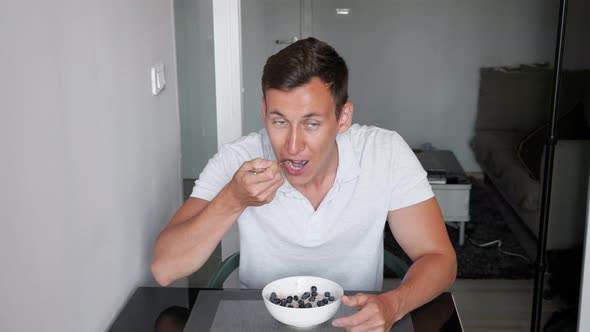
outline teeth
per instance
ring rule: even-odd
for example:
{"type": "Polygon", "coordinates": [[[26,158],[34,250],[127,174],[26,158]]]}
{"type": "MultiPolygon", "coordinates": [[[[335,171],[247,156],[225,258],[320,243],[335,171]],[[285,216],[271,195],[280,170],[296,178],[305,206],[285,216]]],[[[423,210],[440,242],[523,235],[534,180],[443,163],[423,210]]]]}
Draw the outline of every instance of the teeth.
{"type": "Polygon", "coordinates": [[[303,168],[303,166],[307,164],[308,161],[300,161],[290,160],[288,161],[291,167],[295,169],[299,169],[303,168]]]}

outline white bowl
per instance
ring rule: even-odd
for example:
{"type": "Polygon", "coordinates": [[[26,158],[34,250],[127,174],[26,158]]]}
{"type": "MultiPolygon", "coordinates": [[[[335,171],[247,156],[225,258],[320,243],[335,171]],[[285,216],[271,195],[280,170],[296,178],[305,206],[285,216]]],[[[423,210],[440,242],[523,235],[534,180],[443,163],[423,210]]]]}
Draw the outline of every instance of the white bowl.
{"type": "MultiPolygon", "coordinates": [[[[343,288],[338,284],[330,280],[318,277],[308,276],[295,276],[276,280],[268,284],[263,288],[262,293],[263,300],[267,309],[272,316],[279,321],[285,324],[297,327],[309,327],[323,323],[330,319],[339,309],[341,302],[340,298],[343,294],[343,288]],[[311,286],[316,286],[318,293],[316,300],[324,298],[323,294],[327,291],[336,299],[323,306],[319,307],[315,305],[311,308],[283,307],[270,301],[271,292],[275,292],[279,298],[285,298],[290,295],[296,295],[300,297],[304,292],[311,292],[311,286]]],[[[294,300],[292,304],[297,304],[294,300]]]]}

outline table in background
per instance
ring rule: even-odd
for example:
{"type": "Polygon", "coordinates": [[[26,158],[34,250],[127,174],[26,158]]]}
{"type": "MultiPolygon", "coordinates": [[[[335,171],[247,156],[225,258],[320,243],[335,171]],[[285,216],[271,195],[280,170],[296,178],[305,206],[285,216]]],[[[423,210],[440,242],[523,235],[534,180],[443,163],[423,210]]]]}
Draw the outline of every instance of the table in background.
{"type": "MultiPolygon", "coordinates": [[[[147,331],[156,331],[156,321],[160,322],[158,331],[180,331],[188,319],[198,296],[204,292],[219,291],[210,289],[188,288],[144,287],[140,287],[134,293],[116,318],[108,331],[114,332],[147,331]],[[166,330],[161,328],[167,326],[166,330]]],[[[415,332],[446,331],[450,332],[463,331],[453,298],[450,293],[443,293],[431,302],[413,311],[411,317],[415,332]]],[[[244,292],[241,290],[220,290],[224,292],[244,292]]]]}
{"type": "Polygon", "coordinates": [[[469,206],[471,183],[452,151],[446,150],[431,150],[415,153],[425,170],[434,169],[444,169],[446,172],[446,183],[431,183],[432,188],[436,198],[440,206],[445,222],[449,222],[458,223],[460,232],[459,235],[459,244],[464,245],[465,223],[470,221],[469,206]]]}

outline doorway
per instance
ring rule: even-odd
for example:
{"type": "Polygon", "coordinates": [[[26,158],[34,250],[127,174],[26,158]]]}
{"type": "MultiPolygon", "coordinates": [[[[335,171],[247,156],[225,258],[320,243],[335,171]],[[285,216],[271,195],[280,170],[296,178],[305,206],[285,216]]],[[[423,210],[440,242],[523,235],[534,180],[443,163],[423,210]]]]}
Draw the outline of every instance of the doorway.
{"type": "Polygon", "coordinates": [[[243,120],[242,129],[244,134],[260,130],[262,126],[261,117],[261,102],[262,98],[261,83],[262,70],[267,58],[293,42],[311,35],[311,7],[307,4],[311,1],[275,0],[258,0],[254,1],[241,1],[242,77],[243,107],[243,120]]]}

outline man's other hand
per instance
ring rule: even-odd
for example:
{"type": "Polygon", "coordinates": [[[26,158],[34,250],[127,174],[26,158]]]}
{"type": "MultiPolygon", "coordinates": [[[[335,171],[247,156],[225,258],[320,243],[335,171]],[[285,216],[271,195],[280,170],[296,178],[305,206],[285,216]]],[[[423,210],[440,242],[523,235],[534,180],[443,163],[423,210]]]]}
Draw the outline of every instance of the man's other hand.
{"type": "Polygon", "coordinates": [[[260,206],[268,203],[273,200],[277,190],[284,182],[279,164],[275,161],[258,158],[244,163],[234,175],[229,184],[229,188],[232,195],[239,205],[243,207],[254,206],[260,206]]]}
{"type": "Polygon", "coordinates": [[[390,294],[382,294],[376,295],[360,293],[353,296],[342,296],[341,300],[344,305],[357,308],[359,311],[352,315],[335,319],[332,323],[333,326],[345,328],[348,331],[354,332],[361,331],[389,331],[397,319],[399,305],[398,301],[392,301],[390,294]]]}

